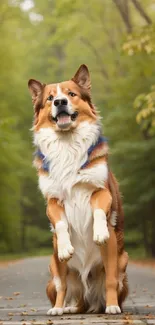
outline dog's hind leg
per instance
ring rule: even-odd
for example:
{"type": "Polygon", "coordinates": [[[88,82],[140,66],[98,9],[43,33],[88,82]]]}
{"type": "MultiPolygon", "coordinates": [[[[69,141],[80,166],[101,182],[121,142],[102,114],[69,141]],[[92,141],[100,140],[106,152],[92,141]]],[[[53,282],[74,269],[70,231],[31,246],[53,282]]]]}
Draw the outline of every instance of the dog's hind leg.
{"type": "Polygon", "coordinates": [[[84,294],[83,290],[83,286],[81,280],[80,274],[77,271],[69,269],[67,275],[67,292],[65,302],[66,300],[66,305],[64,309],[64,313],[71,314],[78,313],[82,313],[86,311],[86,304],[84,300],[83,294],[84,294]]]}
{"type": "Polygon", "coordinates": [[[52,280],[48,283],[46,292],[53,306],[47,313],[49,315],[62,315],[64,310],[64,304],[66,292],[66,283],[67,267],[67,263],[65,262],[60,262],[57,255],[56,246],[56,236],[54,239],[54,253],[51,258],[50,269],[52,277],[52,280]]]}
{"type": "Polygon", "coordinates": [[[107,215],[110,210],[112,202],[112,197],[108,188],[105,187],[104,189],[97,191],[92,194],[91,200],[92,210],[93,208],[94,225],[93,229],[94,233],[94,241],[100,245],[101,253],[105,270],[106,278],[106,313],[110,314],[114,314],[121,313],[120,307],[118,305],[118,260],[117,243],[116,234],[114,229],[109,223],[109,228],[107,223],[108,219],[107,215]]]}
{"type": "Polygon", "coordinates": [[[119,255],[118,262],[119,279],[118,296],[118,300],[120,308],[122,309],[122,304],[123,302],[126,298],[128,294],[129,289],[128,288],[128,281],[126,272],[126,268],[128,263],[128,253],[125,251],[124,250],[120,256],[119,255]]]}
{"type": "Polygon", "coordinates": [[[100,247],[104,265],[106,276],[106,284],[105,282],[106,288],[106,308],[105,312],[109,314],[114,314],[121,313],[121,310],[118,304],[118,283],[119,285],[118,278],[118,258],[117,241],[115,232],[114,228],[110,225],[109,226],[109,232],[110,236],[108,241],[107,242],[107,243],[100,247]]]}

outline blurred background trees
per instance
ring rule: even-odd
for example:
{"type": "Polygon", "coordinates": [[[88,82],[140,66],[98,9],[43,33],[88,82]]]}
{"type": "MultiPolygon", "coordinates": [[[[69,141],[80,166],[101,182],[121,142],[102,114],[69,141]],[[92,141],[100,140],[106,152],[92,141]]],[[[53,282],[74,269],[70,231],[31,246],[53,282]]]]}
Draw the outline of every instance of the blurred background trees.
{"type": "Polygon", "coordinates": [[[30,251],[35,248],[50,247],[51,243],[48,221],[45,215],[45,205],[37,186],[37,178],[31,164],[33,152],[31,129],[33,114],[31,99],[27,89],[27,79],[33,78],[49,83],[68,79],[72,77],[79,65],[84,63],[89,66],[92,78],[93,100],[98,107],[103,117],[104,134],[108,137],[111,150],[110,161],[113,170],[119,180],[124,202],[125,214],[125,227],[126,248],[134,257],[151,256],[155,257],[155,113],[155,4],[153,0],[93,0],[89,1],[77,0],[49,0],[45,1],[37,0],[1,0],[0,7],[0,60],[1,64],[0,85],[1,102],[0,119],[0,168],[1,172],[0,185],[0,253],[30,251]]]}

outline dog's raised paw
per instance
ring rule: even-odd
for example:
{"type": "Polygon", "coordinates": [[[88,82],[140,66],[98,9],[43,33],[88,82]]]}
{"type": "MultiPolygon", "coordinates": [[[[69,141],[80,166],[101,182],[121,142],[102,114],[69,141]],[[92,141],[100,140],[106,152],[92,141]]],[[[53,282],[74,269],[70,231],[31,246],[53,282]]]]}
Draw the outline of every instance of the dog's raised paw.
{"type": "Polygon", "coordinates": [[[69,260],[72,256],[74,252],[74,249],[72,245],[70,245],[72,244],[68,242],[68,243],[61,245],[63,244],[58,244],[58,256],[60,261],[62,261],[69,260]]]}
{"type": "Polygon", "coordinates": [[[52,316],[58,315],[62,315],[63,313],[63,308],[54,307],[50,309],[49,309],[47,313],[47,315],[54,315],[52,316]]]}
{"type": "Polygon", "coordinates": [[[64,308],[64,313],[69,314],[73,314],[77,313],[78,309],[77,307],[69,306],[68,306],[64,308]]]}
{"type": "Polygon", "coordinates": [[[107,306],[105,312],[107,314],[120,314],[121,312],[121,310],[119,306],[117,305],[109,305],[111,306],[107,306]]]}
{"type": "Polygon", "coordinates": [[[109,238],[109,232],[107,227],[103,228],[102,227],[98,227],[98,225],[96,226],[94,226],[94,234],[93,239],[96,244],[100,245],[105,243],[109,238]]]}

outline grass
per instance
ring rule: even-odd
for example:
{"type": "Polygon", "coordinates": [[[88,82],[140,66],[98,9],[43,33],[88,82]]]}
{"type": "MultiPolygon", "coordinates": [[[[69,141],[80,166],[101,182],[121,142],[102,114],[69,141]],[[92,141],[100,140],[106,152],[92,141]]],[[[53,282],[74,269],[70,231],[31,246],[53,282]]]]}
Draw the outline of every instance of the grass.
{"type": "Polygon", "coordinates": [[[42,256],[47,256],[52,254],[52,248],[38,248],[40,249],[36,249],[31,251],[18,253],[2,254],[0,256],[0,262],[4,262],[17,260],[29,257],[42,256]]]}
{"type": "Polygon", "coordinates": [[[144,260],[148,258],[147,256],[146,258],[146,254],[144,248],[145,247],[140,246],[133,248],[128,248],[126,244],[125,249],[128,253],[129,257],[129,259],[134,260],[140,260],[144,259],[144,260]]]}
{"type": "MultiPolygon", "coordinates": [[[[0,254],[0,262],[4,262],[13,261],[29,257],[46,256],[51,255],[52,253],[52,246],[50,249],[50,247],[48,248],[40,248],[33,250],[19,253],[5,254],[0,254]]],[[[133,248],[129,248],[127,244],[125,247],[125,249],[129,255],[129,260],[134,261],[140,261],[145,260],[143,261],[152,260],[153,262],[153,258],[149,257],[151,256],[146,256],[146,254],[144,248],[141,246],[140,246],[133,248]]]]}

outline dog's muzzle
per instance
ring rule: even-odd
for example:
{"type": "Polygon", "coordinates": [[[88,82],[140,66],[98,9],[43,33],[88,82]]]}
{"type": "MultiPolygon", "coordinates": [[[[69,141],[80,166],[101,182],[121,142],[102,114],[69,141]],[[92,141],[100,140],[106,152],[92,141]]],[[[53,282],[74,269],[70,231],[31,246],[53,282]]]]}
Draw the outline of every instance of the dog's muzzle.
{"type": "Polygon", "coordinates": [[[68,103],[67,99],[63,98],[65,99],[57,99],[54,101],[54,105],[55,105],[57,109],[57,113],[56,115],[53,119],[57,124],[60,129],[68,129],[71,125],[74,120],[75,122],[76,117],[78,116],[78,112],[75,112],[72,114],[69,113],[68,104],[68,103]]]}

